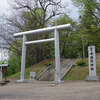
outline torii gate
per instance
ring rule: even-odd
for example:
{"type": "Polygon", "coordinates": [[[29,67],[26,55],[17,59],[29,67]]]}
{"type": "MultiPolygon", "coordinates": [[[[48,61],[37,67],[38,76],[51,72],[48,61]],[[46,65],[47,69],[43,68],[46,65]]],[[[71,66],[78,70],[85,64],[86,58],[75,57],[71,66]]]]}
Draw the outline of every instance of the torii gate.
{"type": "Polygon", "coordinates": [[[34,30],[23,32],[19,33],[15,33],[13,36],[16,38],[21,37],[23,37],[22,51],[22,55],[21,68],[21,73],[20,80],[17,80],[17,82],[25,82],[28,80],[25,80],[25,68],[26,54],[26,45],[31,44],[43,43],[48,42],[53,42],[54,40],[55,44],[55,65],[56,63],[55,72],[56,70],[55,77],[55,82],[60,83],[62,82],[61,79],[60,64],[60,54],[59,39],[59,34],[58,30],[72,29],[70,28],[72,28],[71,24],[64,24],[66,25],[62,25],[51,27],[45,28],[34,30]],[[27,42],[27,37],[25,36],[30,35],[35,35],[45,33],[51,32],[54,31],[54,38],[39,40],[35,41],[31,41],[27,42]]]}

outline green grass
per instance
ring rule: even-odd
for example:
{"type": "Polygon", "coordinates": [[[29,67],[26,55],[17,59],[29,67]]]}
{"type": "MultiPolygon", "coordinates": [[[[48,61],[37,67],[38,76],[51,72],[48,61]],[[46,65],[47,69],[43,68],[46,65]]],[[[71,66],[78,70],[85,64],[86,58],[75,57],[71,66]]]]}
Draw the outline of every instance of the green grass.
{"type": "MultiPolygon", "coordinates": [[[[29,79],[30,75],[30,72],[36,72],[36,76],[37,74],[37,73],[45,67],[44,63],[48,61],[54,62],[54,59],[47,59],[45,60],[44,60],[26,69],[25,70],[25,79],[29,79]]],[[[7,77],[7,78],[16,79],[20,79],[20,72],[17,72],[17,73],[7,77]]]]}
{"type": "Polygon", "coordinates": [[[74,66],[66,76],[65,76],[64,80],[85,80],[88,75],[88,66],[83,67],[79,66],[74,66]]]}
{"type": "Polygon", "coordinates": [[[86,78],[89,74],[88,71],[89,73],[88,60],[84,60],[86,64],[82,66],[77,66],[77,65],[72,67],[72,68],[69,73],[65,76],[64,80],[85,80],[86,78]]]}
{"type": "MultiPolygon", "coordinates": [[[[77,65],[72,67],[72,68],[69,73],[65,76],[64,80],[84,80],[88,77],[86,76],[89,76],[89,69],[88,60],[83,60],[87,63],[85,65],[81,66],[77,66],[77,65]]],[[[99,76],[100,78],[100,60],[97,65],[96,63],[97,76],[99,76]]]]}
{"type": "MultiPolygon", "coordinates": [[[[65,77],[64,80],[76,80],[74,81],[79,80],[84,80],[88,77],[86,76],[89,76],[89,71],[88,60],[86,59],[87,60],[83,60],[87,63],[83,66],[77,66],[77,65],[72,67],[72,68],[69,72],[65,77]]],[[[45,61],[46,62],[48,60],[45,60],[41,62],[37,64],[36,63],[33,67],[32,65],[31,67],[26,69],[25,72],[25,79],[29,79],[30,73],[31,72],[36,72],[36,75],[42,68],[46,67],[43,65],[45,61]]],[[[97,76],[99,76],[100,78],[100,61],[98,61],[96,65],[97,72],[97,76]]],[[[17,73],[8,77],[9,78],[19,79],[20,77],[20,72],[17,73]]],[[[54,63],[54,60],[53,61],[54,63]]]]}
{"type": "MultiPolygon", "coordinates": [[[[28,79],[30,76],[30,72],[36,72],[36,74],[43,68],[46,66],[36,66],[38,67],[31,68],[31,67],[26,69],[25,72],[25,79],[28,79]]],[[[7,78],[13,78],[20,79],[20,72],[17,73],[12,75],[7,78]]]]}

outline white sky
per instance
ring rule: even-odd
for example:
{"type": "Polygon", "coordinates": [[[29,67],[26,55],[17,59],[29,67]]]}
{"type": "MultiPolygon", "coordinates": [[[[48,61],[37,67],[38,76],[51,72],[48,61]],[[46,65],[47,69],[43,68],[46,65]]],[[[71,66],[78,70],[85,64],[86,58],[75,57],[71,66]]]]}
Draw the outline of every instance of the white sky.
{"type": "MultiPolygon", "coordinates": [[[[78,19],[78,12],[77,14],[78,9],[79,8],[77,8],[71,4],[71,0],[61,0],[64,2],[68,2],[69,4],[69,8],[71,9],[71,13],[69,14],[71,18],[78,19]]],[[[7,0],[0,0],[0,15],[3,13],[8,13],[10,12],[6,10],[10,7],[9,6],[7,3],[7,0]]]]}
{"type": "Polygon", "coordinates": [[[7,0],[0,0],[0,15],[3,13],[7,13],[7,8],[9,8],[9,5],[7,4],[7,0]]]}
{"type": "MultiPolygon", "coordinates": [[[[67,0],[67,1],[69,4],[69,8],[71,9],[71,13],[69,14],[71,18],[76,19],[78,20],[79,14],[78,16],[78,11],[79,9],[74,6],[71,1],[72,0],[67,0]]],[[[66,0],[64,0],[64,1],[65,1],[66,0]]]]}

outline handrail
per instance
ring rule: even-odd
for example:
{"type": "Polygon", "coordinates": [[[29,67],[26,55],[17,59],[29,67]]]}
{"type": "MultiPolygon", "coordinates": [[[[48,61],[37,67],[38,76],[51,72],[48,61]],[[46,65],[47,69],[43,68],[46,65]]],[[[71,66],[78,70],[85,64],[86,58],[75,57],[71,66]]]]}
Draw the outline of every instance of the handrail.
{"type": "MultiPolygon", "coordinates": [[[[66,70],[65,72],[61,77],[62,80],[67,73],[68,73],[71,68],[72,68],[73,64],[70,65],[67,69],[67,71],[66,68],[68,65],[67,63],[67,65],[63,70],[62,72],[64,72],[64,70],[66,70]]],[[[81,58],[78,58],[73,61],[75,62],[79,59],[81,58]]],[[[70,60],[69,64],[72,60],[73,60],[74,59],[70,60]]]]}
{"type": "MultiPolygon", "coordinates": [[[[79,58],[76,59],[69,59],[69,60],[68,62],[67,65],[65,63],[64,66],[65,66],[63,70],[61,70],[62,75],[61,75],[61,79],[64,78],[65,75],[69,72],[70,69],[72,68],[73,65],[75,65],[73,63],[76,62],[79,58]],[[72,63],[71,62],[72,62],[72,63]],[[71,63],[71,64],[70,64],[71,63]]],[[[51,63],[48,64],[47,66],[44,67],[43,69],[38,72],[36,76],[37,81],[50,67],[53,67],[50,65],[51,63]]],[[[62,63],[63,59],[60,60],[62,63]]]]}
{"type": "Polygon", "coordinates": [[[40,76],[41,77],[51,66],[51,65],[45,69],[36,79],[38,80],[40,76]]]}
{"type": "Polygon", "coordinates": [[[36,74],[36,78],[37,80],[39,76],[50,66],[51,66],[51,63],[48,64],[41,70],[36,74]]]}

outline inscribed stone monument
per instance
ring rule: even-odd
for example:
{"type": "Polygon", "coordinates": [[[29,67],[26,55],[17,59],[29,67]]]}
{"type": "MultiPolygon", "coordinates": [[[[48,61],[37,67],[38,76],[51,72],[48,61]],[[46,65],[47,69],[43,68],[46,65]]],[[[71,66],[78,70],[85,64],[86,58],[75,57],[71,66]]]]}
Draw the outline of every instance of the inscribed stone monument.
{"type": "Polygon", "coordinates": [[[96,61],[95,50],[95,46],[89,46],[88,49],[88,53],[89,67],[89,76],[86,77],[88,78],[84,81],[99,81],[99,76],[96,76],[96,61]]]}

